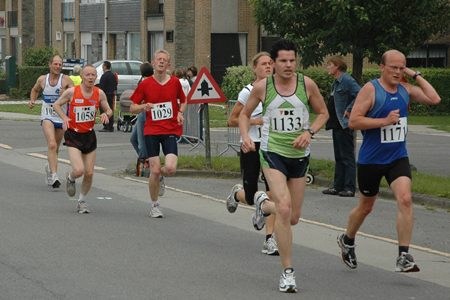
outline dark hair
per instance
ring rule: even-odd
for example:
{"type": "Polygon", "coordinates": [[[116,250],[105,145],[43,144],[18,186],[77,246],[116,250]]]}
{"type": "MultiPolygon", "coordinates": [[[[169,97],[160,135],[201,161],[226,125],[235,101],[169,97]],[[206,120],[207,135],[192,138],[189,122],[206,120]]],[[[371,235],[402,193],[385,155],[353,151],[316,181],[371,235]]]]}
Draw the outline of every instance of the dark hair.
{"type": "Polygon", "coordinates": [[[148,77],[152,76],[154,72],[153,67],[150,63],[146,62],[140,66],[140,70],[142,77],[148,77]]]}
{"type": "Polygon", "coordinates": [[[185,76],[184,71],[180,69],[176,69],[172,71],[172,76],[174,76],[180,79],[184,78],[185,76]]]}
{"type": "Polygon", "coordinates": [[[335,56],[331,56],[328,60],[327,63],[332,63],[336,66],[337,66],[340,71],[345,72],[347,71],[347,64],[344,58],[340,55],[333,55],[335,56]]]}
{"type": "Polygon", "coordinates": [[[106,68],[108,70],[112,69],[111,68],[111,63],[108,61],[104,61],[103,64],[106,68]]]}
{"type": "Polygon", "coordinates": [[[275,63],[275,61],[278,56],[278,52],[282,50],[290,51],[294,51],[295,52],[295,56],[297,56],[298,49],[296,45],[293,41],[284,39],[280,39],[272,45],[270,53],[272,59],[275,63]]]}
{"type": "Polygon", "coordinates": [[[191,71],[193,75],[193,76],[197,76],[197,72],[198,72],[196,67],[195,66],[191,66],[193,67],[188,68],[188,71],[191,71]]]}

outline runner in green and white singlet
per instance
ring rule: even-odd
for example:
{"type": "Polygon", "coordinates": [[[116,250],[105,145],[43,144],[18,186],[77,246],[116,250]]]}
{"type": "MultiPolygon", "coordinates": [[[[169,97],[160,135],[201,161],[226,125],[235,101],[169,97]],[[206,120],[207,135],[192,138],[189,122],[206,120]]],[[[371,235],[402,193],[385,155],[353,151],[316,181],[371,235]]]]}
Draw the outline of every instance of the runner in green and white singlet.
{"type": "Polygon", "coordinates": [[[266,96],[263,107],[263,120],[261,144],[261,150],[266,151],[273,152],[285,157],[294,158],[298,158],[308,156],[310,151],[309,145],[305,148],[292,148],[292,142],[309,127],[309,117],[310,107],[308,101],[304,82],[304,78],[302,74],[297,74],[297,87],[295,93],[290,96],[283,96],[277,93],[274,83],[273,75],[267,78],[266,96]]]}
{"type": "Polygon", "coordinates": [[[248,153],[256,150],[255,144],[249,135],[251,113],[261,102],[263,106],[263,126],[261,134],[260,157],[265,177],[270,187],[274,202],[270,202],[266,193],[259,191],[254,195],[255,210],[252,219],[255,229],[260,230],[264,227],[267,215],[275,214],[275,224],[274,229],[282,265],[282,274],[280,278],[279,291],[284,292],[297,292],[294,270],[291,263],[292,231],[291,226],[296,225],[299,221],[306,185],[306,175],[309,165],[310,142],[313,135],[322,128],[328,119],[328,110],[317,86],[311,79],[295,72],[297,49],[296,45],[291,41],[282,39],[273,44],[271,52],[275,74],[255,84],[246,103],[239,116],[239,126],[242,138],[242,152],[248,153]],[[310,126],[309,113],[311,107],[318,115],[315,120],[310,126]]]}

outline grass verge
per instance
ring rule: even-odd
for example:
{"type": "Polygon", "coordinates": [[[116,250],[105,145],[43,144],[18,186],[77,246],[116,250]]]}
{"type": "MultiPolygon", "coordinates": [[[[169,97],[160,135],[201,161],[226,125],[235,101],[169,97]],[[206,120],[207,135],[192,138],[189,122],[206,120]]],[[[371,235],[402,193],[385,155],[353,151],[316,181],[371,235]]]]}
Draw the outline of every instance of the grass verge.
{"type": "MultiPolygon", "coordinates": [[[[450,198],[450,177],[444,177],[412,171],[412,192],[439,197],[450,198]]],[[[212,157],[211,162],[213,170],[217,172],[240,172],[239,157],[212,157]]],[[[328,179],[333,181],[334,175],[334,161],[332,161],[321,159],[311,159],[311,169],[315,176],[328,179]]],[[[178,169],[183,169],[206,170],[206,160],[204,156],[184,157],[179,156],[178,169]]],[[[385,179],[383,179],[381,183],[381,187],[389,187],[385,179]]]]}

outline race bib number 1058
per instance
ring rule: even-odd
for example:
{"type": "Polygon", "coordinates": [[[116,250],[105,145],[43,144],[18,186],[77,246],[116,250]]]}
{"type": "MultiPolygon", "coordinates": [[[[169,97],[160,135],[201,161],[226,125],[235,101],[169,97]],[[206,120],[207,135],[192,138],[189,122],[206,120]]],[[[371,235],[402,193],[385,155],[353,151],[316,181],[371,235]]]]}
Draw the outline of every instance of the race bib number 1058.
{"type": "Polygon", "coordinates": [[[95,119],[96,111],[96,107],[94,106],[76,106],[74,111],[75,113],[76,119],[76,123],[81,123],[93,121],[95,119]]]}
{"type": "Polygon", "coordinates": [[[155,104],[152,110],[151,109],[152,120],[155,121],[170,119],[173,117],[173,113],[172,104],[171,102],[164,102],[166,103],[161,103],[155,104]]]}
{"type": "Polygon", "coordinates": [[[303,108],[286,108],[284,109],[274,109],[271,113],[271,130],[274,132],[297,132],[302,130],[303,126],[302,122],[303,112],[303,108]]]}
{"type": "Polygon", "coordinates": [[[403,118],[399,118],[399,122],[395,124],[386,126],[381,128],[381,133],[380,131],[381,139],[381,143],[385,143],[404,142],[406,137],[407,131],[407,119],[408,118],[404,117],[403,118]]]}

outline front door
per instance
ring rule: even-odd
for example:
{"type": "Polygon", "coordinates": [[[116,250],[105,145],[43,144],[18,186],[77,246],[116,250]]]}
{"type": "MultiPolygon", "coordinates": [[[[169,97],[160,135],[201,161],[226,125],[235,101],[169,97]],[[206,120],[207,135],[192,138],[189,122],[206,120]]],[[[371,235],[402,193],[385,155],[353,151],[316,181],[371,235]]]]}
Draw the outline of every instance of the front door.
{"type": "MultiPolygon", "coordinates": [[[[228,67],[242,65],[241,54],[239,42],[239,34],[237,33],[235,34],[211,34],[211,74],[219,86],[221,86],[222,81],[228,67]]],[[[246,50],[246,44],[244,48],[246,50]]]]}

